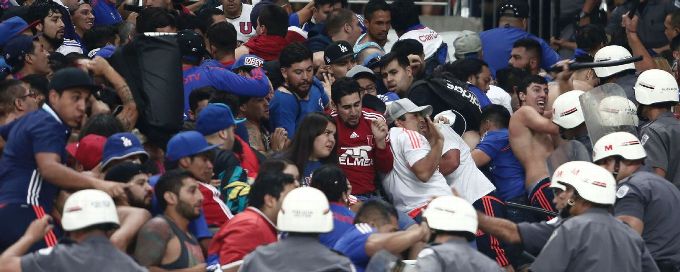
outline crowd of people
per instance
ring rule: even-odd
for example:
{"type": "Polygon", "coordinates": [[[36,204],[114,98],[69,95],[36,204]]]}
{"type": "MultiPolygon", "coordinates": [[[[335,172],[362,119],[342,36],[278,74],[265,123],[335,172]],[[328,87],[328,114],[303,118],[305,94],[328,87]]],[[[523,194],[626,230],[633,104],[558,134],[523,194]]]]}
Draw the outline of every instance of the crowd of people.
{"type": "Polygon", "coordinates": [[[576,17],[569,25],[574,35],[546,41],[527,32],[530,10],[526,0],[503,0],[495,9],[498,26],[481,32],[460,31],[450,41],[421,22],[413,0],[369,0],[360,15],[348,8],[347,0],[314,0],[295,10],[288,0],[201,0],[193,2],[146,0],[139,4],[108,0],[0,0],[0,221],[0,271],[170,271],[680,271],[680,215],[671,211],[680,209],[680,124],[678,116],[680,65],[680,4],[667,0],[623,1],[608,13],[597,9],[601,1],[577,0],[576,17]],[[398,35],[396,41],[387,38],[391,29],[398,35]]]}

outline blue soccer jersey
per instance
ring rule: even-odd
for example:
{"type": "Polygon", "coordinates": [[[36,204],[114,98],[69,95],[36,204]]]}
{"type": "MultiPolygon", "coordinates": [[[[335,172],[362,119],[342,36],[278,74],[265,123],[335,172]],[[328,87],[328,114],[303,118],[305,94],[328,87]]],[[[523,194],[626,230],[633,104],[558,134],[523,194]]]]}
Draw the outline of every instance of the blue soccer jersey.
{"type": "Polygon", "coordinates": [[[523,195],[525,191],[524,183],[525,176],[523,167],[514,155],[511,149],[508,137],[508,129],[499,129],[501,130],[489,131],[485,134],[476,148],[484,153],[491,158],[490,165],[490,170],[493,176],[492,181],[496,187],[496,191],[498,195],[502,200],[506,201],[523,195]]]}
{"type": "Polygon", "coordinates": [[[361,223],[354,225],[354,228],[348,230],[336,243],[333,249],[340,252],[349,258],[355,266],[358,272],[364,272],[370,260],[370,256],[367,255],[365,251],[365,246],[367,241],[371,234],[375,232],[376,230],[366,223],[361,223]]]}
{"type": "Polygon", "coordinates": [[[353,222],[355,217],[355,213],[353,212],[342,203],[330,203],[330,209],[333,214],[333,229],[331,232],[322,234],[319,237],[321,243],[328,247],[332,249],[336,242],[350,229],[354,228],[353,222]]]}
{"type": "Polygon", "coordinates": [[[12,127],[7,136],[2,158],[0,160],[0,204],[25,204],[42,207],[46,213],[50,213],[59,188],[48,181],[44,180],[38,169],[35,155],[39,153],[52,153],[60,155],[62,163],[66,160],[65,148],[70,131],[68,126],[64,124],[49,106],[43,105],[42,109],[32,112],[8,125],[12,127]]]}
{"type": "Polygon", "coordinates": [[[329,99],[324,90],[321,83],[318,79],[314,78],[314,82],[310,87],[308,99],[304,100],[299,99],[289,91],[277,90],[269,105],[270,115],[270,122],[273,128],[285,128],[289,139],[292,139],[295,134],[298,122],[309,113],[314,112],[322,112],[329,101],[329,99]]]}

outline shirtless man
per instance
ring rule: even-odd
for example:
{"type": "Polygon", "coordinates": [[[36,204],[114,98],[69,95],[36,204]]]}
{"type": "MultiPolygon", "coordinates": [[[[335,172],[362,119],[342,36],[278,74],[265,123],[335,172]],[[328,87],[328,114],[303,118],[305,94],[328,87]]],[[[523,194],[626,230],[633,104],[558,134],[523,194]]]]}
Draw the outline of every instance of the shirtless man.
{"type": "Polygon", "coordinates": [[[559,133],[558,127],[547,118],[543,116],[546,107],[548,87],[545,78],[536,75],[532,75],[525,78],[519,86],[519,98],[521,107],[511,116],[509,127],[509,138],[512,151],[525,169],[525,188],[528,193],[528,200],[531,205],[551,211],[556,211],[552,204],[553,194],[549,187],[550,181],[546,160],[554,149],[551,136],[559,133]]]}
{"type": "Polygon", "coordinates": [[[148,221],[140,230],[137,241],[134,257],[140,265],[146,266],[152,271],[178,270],[187,271],[205,271],[206,267],[204,257],[200,245],[196,239],[188,230],[189,222],[199,216],[202,207],[203,197],[198,187],[198,182],[189,171],[178,169],[169,171],[160,177],[155,187],[155,192],[158,205],[164,212],[160,215],[148,221]]]}

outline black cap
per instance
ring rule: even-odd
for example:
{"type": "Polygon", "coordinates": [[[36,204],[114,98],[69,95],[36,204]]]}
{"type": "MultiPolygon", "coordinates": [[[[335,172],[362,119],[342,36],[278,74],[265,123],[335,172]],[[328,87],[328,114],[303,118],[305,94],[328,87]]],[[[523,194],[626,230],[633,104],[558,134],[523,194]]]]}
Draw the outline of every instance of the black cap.
{"type": "Polygon", "coordinates": [[[49,84],[49,90],[53,89],[60,92],[68,89],[77,88],[85,88],[93,92],[99,89],[100,87],[94,83],[92,79],[89,74],[82,70],[74,67],[69,67],[57,71],[54,75],[52,79],[49,84]]]}
{"type": "Polygon", "coordinates": [[[529,18],[529,8],[527,0],[505,0],[499,4],[497,10],[497,14],[498,18],[505,16],[507,17],[524,18],[529,18]]]}
{"type": "Polygon", "coordinates": [[[348,42],[344,41],[338,41],[330,44],[324,51],[324,59],[326,64],[330,64],[342,59],[353,56],[353,48],[348,42]]]}
{"type": "Polygon", "coordinates": [[[188,57],[193,57],[200,58],[207,57],[208,53],[205,47],[203,38],[199,34],[192,30],[182,30],[177,33],[177,42],[179,46],[181,55],[183,58],[188,57]]]}

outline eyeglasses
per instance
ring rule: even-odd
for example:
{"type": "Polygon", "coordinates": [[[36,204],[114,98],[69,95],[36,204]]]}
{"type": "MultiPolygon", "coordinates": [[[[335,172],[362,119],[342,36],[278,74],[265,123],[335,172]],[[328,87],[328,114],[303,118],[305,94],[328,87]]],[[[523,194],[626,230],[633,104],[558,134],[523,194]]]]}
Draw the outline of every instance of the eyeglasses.
{"type": "Polygon", "coordinates": [[[25,97],[30,97],[36,99],[38,98],[39,94],[33,91],[30,91],[29,89],[29,93],[20,97],[22,99],[27,98],[25,97]]]}

